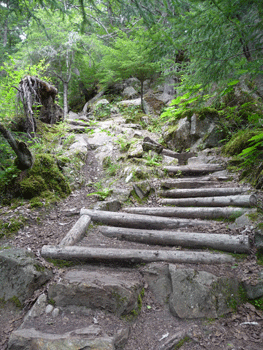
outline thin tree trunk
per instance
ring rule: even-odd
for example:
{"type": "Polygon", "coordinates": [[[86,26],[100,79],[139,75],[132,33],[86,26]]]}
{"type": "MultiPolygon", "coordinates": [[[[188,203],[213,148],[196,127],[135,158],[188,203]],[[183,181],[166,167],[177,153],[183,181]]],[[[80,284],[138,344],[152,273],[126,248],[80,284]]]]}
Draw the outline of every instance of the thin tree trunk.
{"type": "Polygon", "coordinates": [[[16,140],[10,132],[0,123],[0,132],[3,136],[8,142],[11,147],[16,154],[18,159],[18,162],[17,167],[21,170],[25,170],[31,168],[33,164],[33,157],[31,153],[24,142],[20,142],[16,140]]]}
{"type": "Polygon", "coordinates": [[[93,261],[108,261],[106,262],[119,261],[129,263],[137,263],[148,262],[165,261],[173,263],[195,263],[209,264],[232,263],[236,261],[232,256],[225,254],[217,254],[206,252],[173,251],[161,250],[148,250],[126,249],[101,248],[95,248],[75,246],[66,247],[46,246],[42,246],[41,255],[45,258],[69,260],[93,261]]]}
{"type": "Polygon", "coordinates": [[[104,235],[111,238],[115,238],[129,241],[155,245],[174,246],[178,246],[192,248],[200,248],[205,247],[225,251],[240,253],[248,253],[250,248],[248,236],[240,235],[236,236],[224,234],[209,234],[205,233],[183,232],[148,230],[144,230],[104,226],[100,226],[99,231],[104,235]]]}
{"type": "Polygon", "coordinates": [[[143,96],[144,92],[143,87],[143,81],[139,81],[141,82],[141,107],[142,111],[144,111],[143,100],[143,96]]]}
{"type": "Polygon", "coordinates": [[[67,118],[68,110],[68,82],[65,82],[64,80],[63,85],[63,119],[65,120],[67,118]]]}

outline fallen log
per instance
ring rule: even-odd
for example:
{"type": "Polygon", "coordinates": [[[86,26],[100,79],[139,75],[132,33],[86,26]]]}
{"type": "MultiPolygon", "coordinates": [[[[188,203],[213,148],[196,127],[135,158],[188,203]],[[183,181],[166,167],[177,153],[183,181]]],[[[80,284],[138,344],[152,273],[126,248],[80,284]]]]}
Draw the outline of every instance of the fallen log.
{"type": "Polygon", "coordinates": [[[225,184],[224,182],[211,180],[211,181],[200,180],[196,180],[196,178],[192,178],[190,179],[185,179],[167,180],[162,182],[161,185],[164,188],[173,188],[184,189],[182,188],[189,189],[197,188],[210,187],[215,187],[224,186],[225,184]]]}
{"type": "Polygon", "coordinates": [[[41,253],[42,257],[47,258],[56,259],[101,262],[115,262],[137,263],[163,261],[174,263],[212,264],[229,263],[235,262],[235,259],[231,255],[206,252],[177,251],[157,250],[147,250],[125,249],[101,248],[96,248],[73,246],[68,247],[48,246],[47,245],[42,247],[41,253]]]}
{"type": "Polygon", "coordinates": [[[211,225],[211,222],[207,221],[198,220],[178,219],[173,218],[157,217],[153,217],[146,215],[142,215],[132,214],[121,212],[115,212],[95,210],[86,209],[82,208],[79,215],[89,215],[93,221],[113,226],[118,226],[124,227],[148,229],[172,229],[181,227],[203,225],[211,225]]]}
{"type": "Polygon", "coordinates": [[[147,244],[170,246],[178,246],[192,248],[200,248],[204,247],[219,250],[237,253],[248,253],[250,248],[248,236],[240,235],[236,236],[224,234],[209,234],[205,233],[183,232],[167,231],[145,230],[112,227],[106,226],[100,226],[99,231],[107,237],[147,244]]]}
{"type": "Polygon", "coordinates": [[[162,191],[159,192],[159,195],[163,197],[172,198],[178,198],[199,197],[206,197],[225,196],[236,195],[244,193],[248,190],[248,188],[238,187],[227,187],[223,188],[212,188],[190,189],[174,189],[162,191]]]}
{"type": "Polygon", "coordinates": [[[168,171],[168,173],[169,173],[178,174],[176,173],[185,174],[189,174],[196,175],[207,174],[213,172],[224,170],[224,167],[218,164],[201,164],[198,166],[191,166],[187,165],[183,166],[166,166],[162,169],[168,171]]]}
{"type": "Polygon", "coordinates": [[[71,229],[67,234],[62,240],[59,245],[60,246],[70,246],[76,244],[79,240],[83,239],[82,238],[85,234],[91,221],[91,217],[87,215],[82,215],[71,229]]]}
{"type": "Polygon", "coordinates": [[[248,212],[248,210],[243,208],[221,207],[193,207],[195,208],[175,207],[171,208],[165,207],[134,207],[130,208],[124,208],[123,210],[128,213],[152,216],[169,217],[179,218],[198,219],[206,219],[208,220],[225,218],[226,219],[234,219],[248,212]]]}
{"type": "Polygon", "coordinates": [[[248,207],[252,207],[252,199],[253,199],[251,195],[234,195],[232,196],[227,196],[205,197],[183,198],[170,198],[162,199],[160,203],[164,205],[172,205],[182,207],[191,207],[195,206],[202,207],[223,207],[227,206],[248,207]]]}

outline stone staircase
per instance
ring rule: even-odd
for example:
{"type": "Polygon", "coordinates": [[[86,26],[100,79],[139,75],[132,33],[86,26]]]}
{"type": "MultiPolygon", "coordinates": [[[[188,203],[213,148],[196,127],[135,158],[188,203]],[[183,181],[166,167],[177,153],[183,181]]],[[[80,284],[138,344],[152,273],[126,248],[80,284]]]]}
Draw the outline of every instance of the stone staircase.
{"type": "Polygon", "coordinates": [[[43,349],[90,349],[167,350],[172,349],[187,336],[191,338],[191,323],[181,324],[177,318],[218,317],[230,311],[228,296],[237,294],[238,282],[231,277],[219,277],[205,271],[194,270],[197,266],[216,265],[233,266],[236,262],[235,257],[225,252],[238,253],[249,253],[250,247],[249,237],[245,234],[237,234],[229,230],[228,225],[237,218],[249,212],[254,200],[249,187],[234,183],[220,164],[197,164],[164,168],[170,177],[161,181],[156,206],[125,207],[119,212],[113,212],[87,209],[83,208],[80,212],[80,217],[58,246],[43,246],[41,254],[45,259],[62,260],[67,267],[67,262],[72,262],[74,266],[62,269],[60,274],[48,287],[47,295],[42,294],[28,314],[20,328],[12,333],[9,343],[10,350],[26,348],[43,349]],[[134,346],[130,341],[133,325],[142,308],[144,289],[153,293],[168,316],[174,318],[173,332],[153,345],[149,343],[134,346]],[[179,288],[177,284],[181,279],[190,280],[192,285],[185,287],[195,302],[182,300],[180,295],[175,295],[179,288]],[[199,305],[195,298],[204,298],[205,304],[199,305]],[[181,310],[184,302],[188,305],[187,312],[181,310]],[[179,274],[185,272],[184,278],[179,274]]]}

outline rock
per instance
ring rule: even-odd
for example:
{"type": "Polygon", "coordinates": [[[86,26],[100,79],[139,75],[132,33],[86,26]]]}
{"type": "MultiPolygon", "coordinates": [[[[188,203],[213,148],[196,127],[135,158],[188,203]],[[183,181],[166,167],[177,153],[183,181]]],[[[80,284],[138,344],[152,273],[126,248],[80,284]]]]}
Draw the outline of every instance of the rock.
{"type": "Polygon", "coordinates": [[[60,312],[59,308],[55,308],[52,312],[52,317],[54,318],[58,317],[58,316],[60,312]]]}
{"type": "Polygon", "coordinates": [[[94,104],[94,108],[99,108],[109,104],[109,101],[106,99],[102,99],[98,101],[94,104]]]}
{"type": "Polygon", "coordinates": [[[162,305],[167,305],[172,288],[171,287],[171,281],[169,275],[169,265],[167,264],[155,263],[150,263],[144,268],[143,268],[141,272],[145,280],[149,286],[149,288],[154,295],[158,302],[162,305]]]}
{"type": "Polygon", "coordinates": [[[78,119],[80,118],[78,114],[71,111],[70,111],[67,116],[68,121],[69,120],[73,120],[78,119]]]}
{"type": "Polygon", "coordinates": [[[29,349],[40,350],[78,350],[82,349],[97,350],[115,350],[114,341],[114,337],[100,337],[94,339],[94,335],[89,333],[88,329],[81,329],[70,332],[59,334],[44,333],[33,328],[29,329],[20,329],[13,332],[10,337],[8,345],[8,350],[25,350],[29,349]]]}
{"type": "Polygon", "coordinates": [[[138,95],[137,91],[133,88],[135,87],[129,86],[127,87],[126,87],[122,93],[122,94],[125,98],[129,98],[128,99],[137,97],[138,95]]]}
{"type": "Polygon", "coordinates": [[[33,306],[28,312],[25,317],[21,326],[21,328],[22,328],[25,322],[30,318],[34,318],[40,316],[45,312],[47,305],[47,298],[46,294],[41,294],[33,306]]]}
{"type": "Polygon", "coordinates": [[[132,143],[127,153],[127,157],[130,158],[136,157],[137,158],[141,158],[143,156],[144,152],[142,147],[143,141],[144,140],[136,140],[136,142],[132,143]]]}
{"type": "Polygon", "coordinates": [[[110,274],[102,270],[93,271],[77,270],[71,270],[66,273],[64,277],[60,282],[49,285],[48,298],[53,299],[56,303],[57,306],[63,306],[72,305],[85,306],[94,309],[101,309],[121,315],[125,314],[138,309],[138,297],[142,289],[142,284],[139,280],[138,276],[125,275],[125,276],[120,273],[111,271],[110,274]]]}
{"type": "Polygon", "coordinates": [[[33,293],[52,278],[52,272],[41,266],[37,260],[24,249],[18,249],[12,248],[8,249],[0,250],[0,298],[6,301],[12,299],[16,299],[22,304],[33,295],[33,293]]]}
{"type": "Polygon", "coordinates": [[[51,304],[49,304],[47,305],[45,310],[46,314],[48,314],[52,312],[54,308],[51,304]]]}
{"type": "Polygon", "coordinates": [[[116,349],[124,349],[124,347],[126,344],[128,340],[130,331],[129,327],[125,328],[122,328],[118,330],[114,338],[114,342],[116,349]]]}
{"type": "Polygon", "coordinates": [[[66,154],[65,155],[73,156],[76,155],[84,162],[85,162],[87,156],[88,150],[88,144],[87,137],[84,135],[75,135],[75,139],[74,143],[70,146],[68,151],[64,153],[66,154]]]}
{"type": "Polygon", "coordinates": [[[234,223],[229,225],[230,230],[231,229],[235,229],[239,228],[248,227],[253,228],[254,223],[251,221],[248,215],[249,214],[257,212],[257,209],[249,209],[246,213],[238,217],[234,222],[234,223]]]}
{"type": "Polygon", "coordinates": [[[163,132],[164,143],[165,141],[171,149],[176,149],[180,151],[191,146],[190,137],[189,138],[190,130],[190,123],[187,117],[180,119],[176,125],[167,125],[163,132]]]}
{"type": "Polygon", "coordinates": [[[138,99],[126,100],[121,101],[117,104],[121,105],[130,106],[134,105],[132,106],[140,106],[141,104],[141,100],[140,98],[136,98],[138,99]]]}
{"type": "Polygon", "coordinates": [[[251,285],[248,281],[244,282],[243,281],[243,286],[246,292],[247,298],[250,299],[254,299],[259,298],[263,296],[263,270],[261,271],[260,271],[258,275],[258,279],[255,285],[255,281],[251,281],[254,283],[252,284],[251,285]]]}
{"type": "Polygon", "coordinates": [[[177,269],[175,265],[170,264],[169,268],[172,284],[172,290],[169,301],[170,309],[172,314],[181,318],[186,318],[190,319],[207,317],[208,318],[216,318],[225,314],[231,311],[230,304],[237,300],[238,300],[238,281],[232,278],[232,279],[225,277],[218,277],[205,271],[197,271],[193,269],[177,269]]]}
{"type": "Polygon", "coordinates": [[[94,210],[100,210],[107,211],[116,212],[120,210],[122,206],[122,204],[119,200],[113,199],[114,200],[110,200],[97,203],[94,207],[94,210]]]}

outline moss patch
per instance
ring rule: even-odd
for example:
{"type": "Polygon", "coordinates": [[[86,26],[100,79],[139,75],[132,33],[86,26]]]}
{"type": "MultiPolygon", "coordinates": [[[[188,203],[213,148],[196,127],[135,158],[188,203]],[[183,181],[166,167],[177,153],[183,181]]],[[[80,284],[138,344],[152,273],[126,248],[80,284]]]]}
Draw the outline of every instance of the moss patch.
{"type": "Polygon", "coordinates": [[[59,169],[56,159],[54,156],[46,154],[37,154],[35,160],[34,165],[28,172],[28,176],[20,182],[21,191],[24,198],[30,199],[34,197],[40,196],[44,192],[49,191],[49,193],[54,193],[63,198],[70,194],[71,190],[68,182],[64,176],[59,169]]]}
{"type": "Polygon", "coordinates": [[[227,144],[223,146],[222,151],[223,154],[230,156],[239,155],[242,151],[242,150],[250,146],[250,144],[249,140],[254,136],[260,133],[260,131],[250,130],[241,130],[241,131],[234,135],[227,144]]]}

